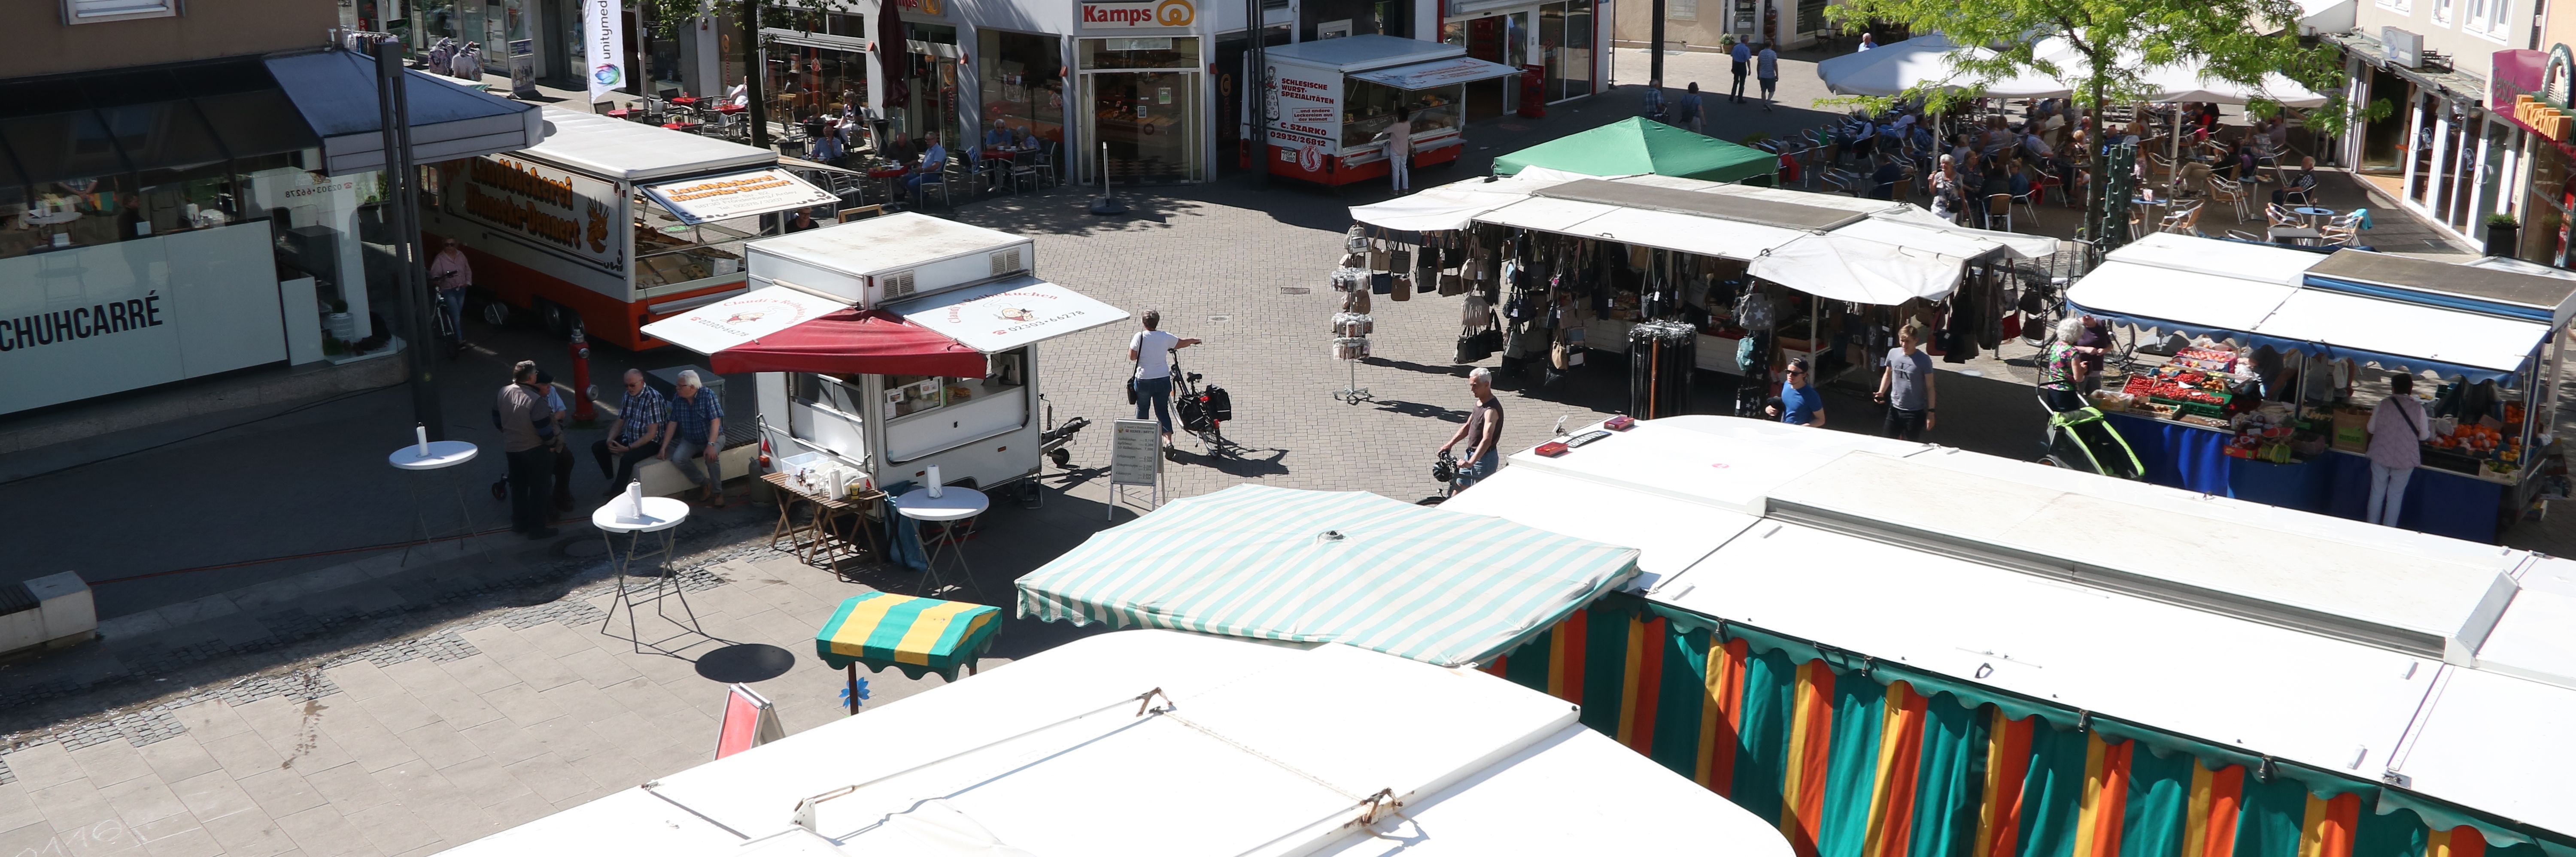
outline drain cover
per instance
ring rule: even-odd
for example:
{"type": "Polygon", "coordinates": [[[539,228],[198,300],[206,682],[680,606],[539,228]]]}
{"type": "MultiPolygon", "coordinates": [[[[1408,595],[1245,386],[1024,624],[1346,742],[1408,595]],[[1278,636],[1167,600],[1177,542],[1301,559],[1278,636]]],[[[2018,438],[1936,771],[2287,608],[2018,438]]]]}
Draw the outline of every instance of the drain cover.
{"type": "Polygon", "coordinates": [[[1311,289],[1307,287],[1280,287],[1280,293],[1284,295],[1302,295],[1311,293],[1311,289]]]}
{"type": "Polygon", "coordinates": [[[1211,322],[1225,322],[1230,321],[1231,315],[1210,315],[1207,319],[1211,322]]]}

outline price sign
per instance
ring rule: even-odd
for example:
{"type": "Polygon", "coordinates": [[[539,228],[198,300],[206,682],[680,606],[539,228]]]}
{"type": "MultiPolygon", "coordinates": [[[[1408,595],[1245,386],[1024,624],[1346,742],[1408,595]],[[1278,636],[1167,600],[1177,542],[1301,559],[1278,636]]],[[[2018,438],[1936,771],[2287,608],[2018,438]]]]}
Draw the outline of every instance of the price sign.
{"type": "Polygon", "coordinates": [[[1113,445],[1111,485],[1158,485],[1159,467],[1162,462],[1159,423],[1153,420],[1118,420],[1113,423],[1113,445]]]}

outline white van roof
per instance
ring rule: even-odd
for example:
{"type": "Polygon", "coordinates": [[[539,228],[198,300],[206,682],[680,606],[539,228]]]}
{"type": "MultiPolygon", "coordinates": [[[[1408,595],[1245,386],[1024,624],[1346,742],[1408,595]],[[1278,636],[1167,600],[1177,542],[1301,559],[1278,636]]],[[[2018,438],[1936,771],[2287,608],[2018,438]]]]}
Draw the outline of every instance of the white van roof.
{"type": "Polygon", "coordinates": [[[775,152],[737,143],[586,112],[548,106],[542,118],[551,128],[541,143],[516,153],[602,177],[639,182],[770,166],[779,160],[775,152]]]}

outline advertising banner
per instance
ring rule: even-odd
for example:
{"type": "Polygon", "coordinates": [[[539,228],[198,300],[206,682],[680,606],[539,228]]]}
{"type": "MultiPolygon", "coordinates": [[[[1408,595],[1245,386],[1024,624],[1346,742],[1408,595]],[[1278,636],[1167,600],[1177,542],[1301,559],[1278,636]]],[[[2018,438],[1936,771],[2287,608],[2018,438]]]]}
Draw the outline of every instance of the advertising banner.
{"type": "MultiPolygon", "coordinates": [[[[24,286],[0,290],[0,371],[12,380],[0,386],[0,415],[284,360],[287,356],[270,223],[256,221],[0,260],[0,281],[24,286]]],[[[300,308],[297,324],[320,325],[311,304],[300,308]]]]}
{"type": "Polygon", "coordinates": [[[615,0],[584,0],[581,32],[589,64],[586,78],[590,100],[596,102],[625,85],[627,70],[621,4],[615,0]]]}
{"type": "Polygon", "coordinates": [[[1295,161],[1301,173],[1321,173],[1327,157],[1338,155],[1341,118],[1342,73],[1337,70],[1271,60],[1261,81],[1270,145],[1280,148],[1279,159],[1295,161]]]}
{"type": "Polygon", "coordinates": [[[683,222],[689,225],[838,202],[838,198],[780,169],[773,168],[645,186],[642,192],[683,222]]]}
{"type": "Polygon", "coordinates": [[[624,271],[625,240],[617,219],[620,207],[615,183],[505,155],[487,155],[467,160],[444,195],[447,212],[496,229],[531,244],[596,265],[613,273],[624,271]]]}

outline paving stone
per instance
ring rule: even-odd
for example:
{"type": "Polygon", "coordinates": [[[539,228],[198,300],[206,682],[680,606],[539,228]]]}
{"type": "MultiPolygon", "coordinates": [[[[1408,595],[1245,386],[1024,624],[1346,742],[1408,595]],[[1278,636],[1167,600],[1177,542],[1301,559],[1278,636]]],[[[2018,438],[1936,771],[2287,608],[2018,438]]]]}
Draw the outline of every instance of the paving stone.
{"type": "Polygon", "coordinates": [[[302,775],[294,771],[280,768],[239,778],[236,783],[259,805],[260,809],[274,818],[303,811],[323,804],[325,800],[302,775]]]}
{"type": "Polygon", "coordinates": [[[115,810],[87,779],[77,779],[32,792],[30,796],[37,809],[57,831],[66,831],[116,819],[115,810]]]}
{"type": "Polygon", "coordinates": [[[487,653],[478,651],[475,656],[439,664],[447,673],[469,689],[477,693],[488,694],[499,688],[519,683],[518,677],[500,667],[498,661],[487,653]]]}
{"type": "Polygon", "coordinates": [[[353,762],[321,771],[305,773],[305,779],[330,805],[345,813],[354,812],[389,803],[394,800],[394,794],[373,776],[374,771],[361,762],[353,762]]]}
{"type": "Polygon", "coordinates": [[[315,857],[339,857],[343,855],[377,853],[365,835],[341,811],[325,806],[276,817],[276,823],[305,854],[315,857]]]}
{"type": "Polygon", "coordinates": [[[504,767],[509,773],[532,790],[540,798],[549,802],[559,802],[588,792],[600,786],[586,774],[572,766],[572,762],[552,753],[546,753],[504,767]]]}
{"type": "Polygon", "coordinates": [[[170,739],[153,742],[138,748],[142,757],[160,781],[167,783],[178,782],[202,773],[220,769],[221,765],[194,735],[182,735],[170,739]]]}
{"type": "Polygon", "coordinates": [[[229,773],[214,771],[184,780],[173,785],[172,789],[193,817],[202,822],[208,822],[231,815],[259,812],[258,804],[229,773]]]}
{"type": "Polygon", "coordinates": [[[135,830],[136,837],[144,842],[146,852],[154,857],[215,857],[225,854],[225,849],[202,824],[190,817],[172,817],[140,827],[135,830]]]}
{"type": "Polygon", "coordinates": [[[365,810],[351,813],[347,817],[348,822],[363,834],[369,843],[380,853],[389,854],[403,853],[441,841],[436,831],[420,817],[405,808],[388,803],[365,810]]]}
{"type": "Polygon", "coordinates": [[[441,769],[440,773],[464,793],[479,808],[510,801],[533,798],[535,793],[506,769],[506,763],[491,755],[484,755],[441,769]]]}
{"type": "Polygon", "coordinates": [[[379,770],[417,758],[417,754],[390,729],[379,722],[359,703],[343,701],[338,710],[329,712],[318,722],[323,735],[368,771],[379,770]]]}
{"type": "Polygon", "coordinates": [[[130,828],[172,817],[188,814],[188,810],[173,790],[156,777],[141,776],[99,789],[99,794],[130,828]]]}
{"type": "Polygon", "coordinates": [[[71,754],[93,785],[103,788],[137,777],[152,774],[152,769],[143,756],[131,743],[124,741],[108,741],[75,751],[71,754]]]}
{"type": "Polygon", "coordinates": [[[45,788],[82,778],[85,774],[72,756],[68,748],[58,743],[48,743],[14,750],[0,756],[0,764],[5,764],[13,774],[15,783],[31,789],[45,788]]]}
{"type": "Polygon", "coordinates": [[[223,770],[237,777],[244,777],[264,771],[281,768],[287,755],[275,749],[256,733],[246,730],[232,736],[203,743],[204,748],[223,770]]]}
{"type": "MultiPolygon", "coordinates": [[[[508,685],[483,694],[484,700],[502,713],[508,722],[522,726],[543,722],[563,715],[565,711],[561,696],[542,693],[526,683],[514,681],[508,685]]],[[[496,668],[494,672],[507,676],[511,674],[496,668]]]]}
{"type": "MultiPolygon", "coordinates": [[[[0,784],[0,831],[10,831],[29,824],[42,823],[45,818],[29,796],[29,789],[22,783],[0,784]]],[[[6,850],[0,850],[0,854],[8,854],[6,850]]]]}
{"type": "Polygon", "coordinates": [[[482,751],[450,725],[443,723],[435,723],[402,733],[399,737],[425,762],[434,767],[443,768],[482,755],[482,751]]]}
{"type": "Polygon", "coordinates": [[[223,846],[225,857],[276,857],[294,850],[296,845],[286,832],[266,813],[253,810],[202,821],[203,829],[223,846]]]}

